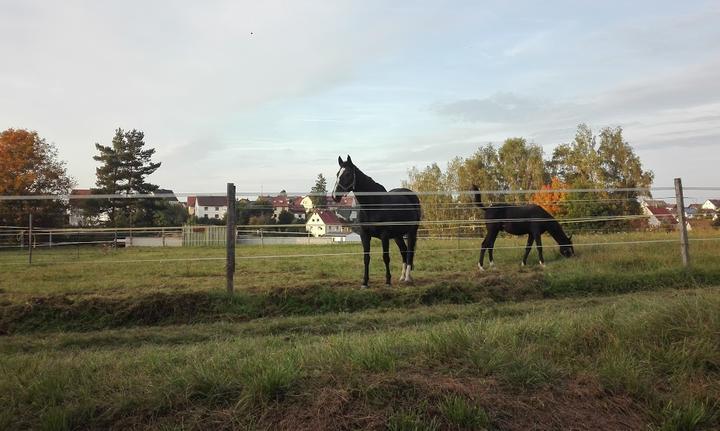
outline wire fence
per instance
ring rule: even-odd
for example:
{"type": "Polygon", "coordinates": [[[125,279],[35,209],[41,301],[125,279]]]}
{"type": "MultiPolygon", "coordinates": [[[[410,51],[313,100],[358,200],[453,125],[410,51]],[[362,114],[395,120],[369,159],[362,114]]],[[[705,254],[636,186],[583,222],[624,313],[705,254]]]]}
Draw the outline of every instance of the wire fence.
{"type": "MultiPolygon", "coordinates": [[[[508,203],[494,203],[494,208],[506,208],[535,202],[522,196],[546,193],[597,193],[596,197],[559,200],[553,203],[562,206],[584,203],[618,204],[639,203],[636,195],[670,191],[673,187],[655,187],[651,188],[623,188],[544,190],[486,190],[478,191],[456,190],[412,193],[421,196],[421,209],[426,213],[435,211],[435,219],[425,219],[417,222],[401,221],[385,221],[363,222],[357,220],[357,211],[369,213],[401,210],[405,207],[417,207],[417,204],[395,204],[389,209],[386,204],[369,202],[356,206],[329,204],[331,209],[355,212],[355,218],[342,222],[343,235],[369,226],[376,227],[418,225],[419,238],[429,240],[453,240],[457,242],[479,240],[488,223],[528,222],[547,221],[545,217],[519,218],[504,218],[487,221],[472,200],[473,195],[494,196],[513,196],[520,198],[508,203]]],[[[51,228],[39,226],[22,226],[0,226],[0,258],[4,250],[26,250],[98,246],[114,249],[126,246],[137,246],[143,240],[155,240],[146,244],[160,247],[181,245],[190,246],[226,246],[226,231],[224,226],[183,226],[111,227],[81,227],[51,228]],[[205,235],[206,240],[190,240],[192,232],[205,235]]],[[[642,232],[648,229],[647,221],[655,219],[667,230],[677,224],[676,215],[669,212],[654,214],[651,210],[644,213],[612,215],[602,214],[579,217],[567,217],[556,219],[560,224],[587,235],[608,233],[603,224],[622,223],[624,232],[642,232]]],[[[311,234],[303,224],[266,224],[245,224],[236,226],[234,238],[237,244],[243,238],[306,238],[309,245],[311,234]]],[[[155,194],[100,195],[42,195],[0,196],[0,202],[8,201],[111,199],[165,199],[186,196],[227,196],[227,193],[159,193],[155,194]]],[[[346,256],[361,255],[365,252],[339,251],[331,253],[260,254],[234,257],[238,260],[346,256]]],[[[633,246],[678,242],[672,239],[630,239],[626,241],[578,241],[575,247],[624,245],[633,246]]],[[[155,259],[103,259],[97,261],[106,263],[208,261],[223,261],[225,257],[190,256],[177,258],[167,257],[155,259]]],[[[354,192],[356,198],[367,196],[409,195],[409,192],[354,192]]],[[[684,187],[684,191],[720,191],[720,187],[684,187]]],[[[447,250],[440,248],[432,252],[472,251],[478,248],[465,248],[458,245],[447,250]]],[[[657,201],[675,201],[675,196],[665,193],[651,199],[657,201]]],[[[716,241],[720,238],[712,236],[691,237],[689,241],[716,241]]],[[[261,204],[252,207],[261,210],[277,210],[277,205],[261,204]]],[[[264,196],[257,192],[238,192],[238,196],[264,196]]],[[[324,196],[329,199],[326,194],[302,193],[287,193],[303,196],[324,196]]],[[[1,258],[0,264],[24,264],[1,258]]],[[[76,263],[72,260],[55,260],[51,263],[76,263]]],[[[525,246],[499,246],[498,248],[525,248],[525,246]]],[[[374,250],[371,254],[382,253],[374,250]]]]}

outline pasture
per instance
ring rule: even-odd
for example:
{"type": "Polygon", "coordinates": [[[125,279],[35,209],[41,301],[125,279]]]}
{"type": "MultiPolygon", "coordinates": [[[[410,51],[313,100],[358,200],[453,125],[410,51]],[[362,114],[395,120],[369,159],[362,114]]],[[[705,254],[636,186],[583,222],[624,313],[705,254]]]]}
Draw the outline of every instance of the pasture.
{"type": "Polygon", "coordinates": [[[682,270],[676,232],[575,236],[577,258],[563,259],[551,239],[546,241],[546,268],[539,268],[534,250],[526,267],[519,266],[524,239],[501,237],[496,245],[495,269],[481,273],[476,268],[481,240],[419,240],[413,286],[399,284],[400,262],[397,250],[392,248],[393,288],[385,287],[381,254],[372,254],[370,289],[361,289],[362,251],[360,244],[304,246],[238,246],[235,296],[224,293],[224,248],[137,249],[61,248],[36,250],[30,267],[25,252],[0,252],[0,405],[0,429],[160,428],[165,429],[511,429],[584,427],[588,429],[713,429],[720,426],[720,235],[715,230],[691,234],[691,253],[692,269],[682,270]]]}

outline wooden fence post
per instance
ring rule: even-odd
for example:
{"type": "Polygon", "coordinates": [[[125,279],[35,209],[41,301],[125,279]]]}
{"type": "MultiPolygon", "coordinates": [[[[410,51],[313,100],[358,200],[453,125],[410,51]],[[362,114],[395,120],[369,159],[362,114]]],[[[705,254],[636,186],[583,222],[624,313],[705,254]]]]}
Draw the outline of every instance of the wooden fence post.
{"type": "Polygon", "coordinates": [[[680,233],[681,253],[683,266],[687,268],[689,265],[689,245],[686,222],[684,211],[684,199],[681,178],[675,178],[674,181],[676,196],[676,203],[680,233]]]}
{"type": "Polygon", "coordinates": [[[233,183],[227,183],[227,197],[226,236],[226,272],[227,290],[230,295],[234,292],[235,253],[236,233],[236,224],[235,220],[236,216],[235,211],[235,187],[233,183]]]}
{"type": "Polygon", "coordinates": [[[32,253],[33,249],[32,238],[33,223],[32,218],[32,214],[29,214],[29,225],[28,238],[29,258],[29,264],[32,264],[32,253]]]}

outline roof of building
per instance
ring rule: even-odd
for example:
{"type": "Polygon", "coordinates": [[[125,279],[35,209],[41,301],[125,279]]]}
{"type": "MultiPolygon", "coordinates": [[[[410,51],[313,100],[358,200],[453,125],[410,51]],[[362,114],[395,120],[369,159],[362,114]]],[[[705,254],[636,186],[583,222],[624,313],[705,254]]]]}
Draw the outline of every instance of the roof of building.
{"type": "Polygon", "coordinates": [[[91,195],[92,193],[91,189],[72,189],[70,193],[70,195],[91,195]]]}
{"type": "Polygon", "coordinates": [[[69,204],[75,207],[75,206],[79,206],[81,201],[85,200],[83,199],[73,198],[73,196],[88,196],[92,194],[92,190],[90,189],[72,189],[70,192],[69,200],[69,204]]]}
{"type": "Polygon", "coordinates": [[[279,195],[271,198],[272,204],[274,208],[281,207],[287,207],[288,205],[288,197],[285,195],[279,195]]]}
{"type": "Polygon", "coordinates": [[[720,207],[720,199],[708,199],[714,206],[719,207],[720,207]]]}
{"type": "Polygon", "coordinates": [[[197,196],[197,206],[227,206],[227,196],[197,196]]]}
{"type": "Polygon", "coordinates": [[[300,210],[304,211],[306,209],[302,206],[302,202],[304,198],[303,196],[296,196],[291,198],[290,206],[291,210],[300,210]]]}
{"type": "Polygon", "coordinates": [[[677,224],[677,221],[675,217],[668,209],[664,207],[660,207],[648,206],[646,209],[660,221],[666,223],[673,224],[677,224]]]}
{"type": "Polygon", "coordinates": [[[337,216],[334,212],[328,211],[318,211],[317,214],[326,226],[327,225],[342,225],[343,223],[337,216]]]}

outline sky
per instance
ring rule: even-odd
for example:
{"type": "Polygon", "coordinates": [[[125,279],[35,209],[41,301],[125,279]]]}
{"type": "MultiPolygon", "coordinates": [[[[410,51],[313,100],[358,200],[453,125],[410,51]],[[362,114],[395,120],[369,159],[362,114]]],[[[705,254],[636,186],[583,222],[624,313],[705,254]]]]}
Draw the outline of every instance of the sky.
{"type": "MultiPolygon", "coordinates": [[[[307,192],[321,172],[332,186],[339,156],[350,155],[359,168],[390,189],[407,179],[407,170],[436,162],[442,167],[455,156],[470,156],[479,146],[519,135],[543,147],[547,159],[557,145],[571,141],[580,122],[595,129],[619,125],[646,168],[655,172],[655,187],[668,187],[680,176],[685,186],[720,186],[720,78],[720,4],[716,1],[401,1],[67,1],[0,0],[0,128],[27,128],[54,143],[79,187],[92,187],[95,181],[94,143],[109,144],[116,128],[142,130],[162,165],[149,180],[177,192],[222,193],[227,182],[234,182],[239,192],[307,192]]],[[[712,192],[685,193],[691,199],[702,199],[712,192]]]]}

